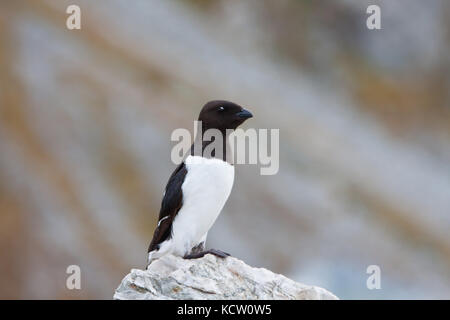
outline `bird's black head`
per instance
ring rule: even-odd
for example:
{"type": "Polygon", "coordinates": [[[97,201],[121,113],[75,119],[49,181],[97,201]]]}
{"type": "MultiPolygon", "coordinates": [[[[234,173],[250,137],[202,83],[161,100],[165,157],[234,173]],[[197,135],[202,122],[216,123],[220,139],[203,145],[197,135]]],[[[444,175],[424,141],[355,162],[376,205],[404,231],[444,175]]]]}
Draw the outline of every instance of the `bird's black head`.
{"type": "Polygon", "coordinates": [[[229,129],[235,130],[239,126],[246,120],[253,117],[251,113],[240,106],[234,103],[228,101],[220,100],[215,100],[207,103],[205,105],[202,109],[199,116],[199,121],[202,121],[203,129],[218,129],[222,131],[229,129]]]}

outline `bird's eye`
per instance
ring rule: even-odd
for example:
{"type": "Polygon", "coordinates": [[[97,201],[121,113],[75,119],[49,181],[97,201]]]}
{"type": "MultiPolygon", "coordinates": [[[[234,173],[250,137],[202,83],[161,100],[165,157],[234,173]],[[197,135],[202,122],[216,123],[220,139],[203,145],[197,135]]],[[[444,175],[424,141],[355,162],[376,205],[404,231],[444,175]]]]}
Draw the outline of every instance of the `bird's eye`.
{"type": "Polygon", "coordinates": [[[219,107],[218,111],[221,112],[223,112],[225,109],[223,106],[221,107],[219,107]]]}

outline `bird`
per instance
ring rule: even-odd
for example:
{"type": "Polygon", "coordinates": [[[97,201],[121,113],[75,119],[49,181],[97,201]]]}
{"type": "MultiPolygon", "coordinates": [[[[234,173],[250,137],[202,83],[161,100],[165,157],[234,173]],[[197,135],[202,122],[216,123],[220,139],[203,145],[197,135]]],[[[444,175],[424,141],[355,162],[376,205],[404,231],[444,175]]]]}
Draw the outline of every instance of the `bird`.
{"type": "Polygon", "coordinates": [[[153,261],[165,255],[170,254],[188,259],[195,259],[200,258],[207,254],[212,254],[220,258],[226,258],[230,254],[217,249],[204,249],[208,232],[221,212],[231,192],[234,181],[234,167],[231,153],[229,149],[229,134],[248,119],[253,117],[252,113],[235,103],[223,100],[214,100],[206,103],[201,110],[197,121],[201,124],[201,135],[199,131],[185,160],[179,164],[171,175],[166,186],[162,201],[157,225],[148,249],[147,267],[153,261]],[[215,140],[202,139],[209,128],[221,133],[223,150],[213,150],[210,154],[206,154],[207,147],[215,140]]]}

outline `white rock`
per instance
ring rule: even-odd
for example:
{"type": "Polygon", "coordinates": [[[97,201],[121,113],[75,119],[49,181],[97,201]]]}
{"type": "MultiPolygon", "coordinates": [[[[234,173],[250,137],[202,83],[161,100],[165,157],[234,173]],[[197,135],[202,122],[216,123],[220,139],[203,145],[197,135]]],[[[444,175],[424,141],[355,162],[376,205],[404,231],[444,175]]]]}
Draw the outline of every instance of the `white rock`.
{"type": "Polygon", "coordinates": [[[253,268],[231,256],[223,260],[207,253],[202,259],[187,260],[171,255],[165,256],[151,263],[147,270],[132,269],[130,273],[124,278],[114,294],[114,299],[243,299],[294,299],[307,300],[338,299],[335,295],[320,287],[305,285],[292,280],[263,268],[253,268]]]}

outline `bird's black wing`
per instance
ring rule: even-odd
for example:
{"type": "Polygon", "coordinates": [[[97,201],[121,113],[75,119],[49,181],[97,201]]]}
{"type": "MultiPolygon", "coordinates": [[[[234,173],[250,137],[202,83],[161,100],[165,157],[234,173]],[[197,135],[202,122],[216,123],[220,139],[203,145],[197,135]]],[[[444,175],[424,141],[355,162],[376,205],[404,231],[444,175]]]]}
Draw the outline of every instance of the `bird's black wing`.
{"type": "Polygon", "coordinates": [[[148,249],[148,252],[158,249],[159,244],[168,239],[171,235],[172,227],[172,223],[174,219],[181,207],[183,202],[182,185],[185,179],[187,172],[186,166],[183,161],[175,170],[172,174],[167,184],[162,202],[157,226],[150,245],[148,249]]]}

